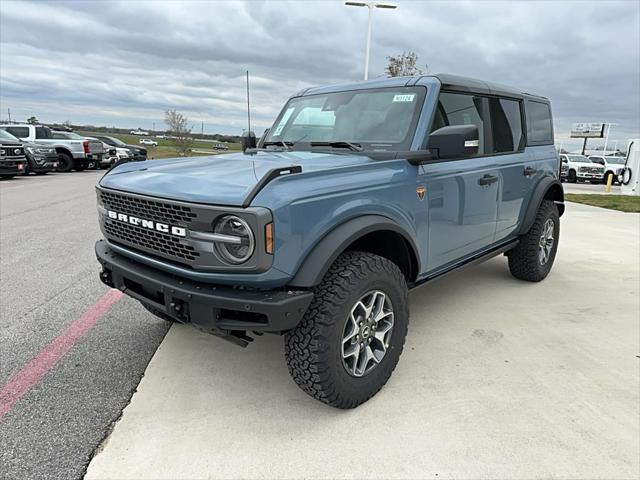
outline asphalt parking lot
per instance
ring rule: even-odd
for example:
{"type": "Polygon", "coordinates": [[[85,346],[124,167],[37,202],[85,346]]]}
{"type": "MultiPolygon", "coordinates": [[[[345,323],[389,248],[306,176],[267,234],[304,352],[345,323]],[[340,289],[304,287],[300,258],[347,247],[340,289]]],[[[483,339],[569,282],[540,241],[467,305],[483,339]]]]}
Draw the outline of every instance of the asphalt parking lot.
{"type": "Polygon", "coordinates": [[[167,330],[167,324],[153,318],[132,302],[120,300],[98,281],[93,244],[99,233],[96,217],[94,185],[101,173],[89,172],[22,177],[0,182],[0,362],[0,479],[68,479],[81,477],[96,447],[104,437],[110,424],[117,419],[137,386],[147,364],[167,330]]]}
{"type": "Polygon", "coordinates": [[[539,285],[514,281],[501,257],[411,293],[412,320],[404,354],[390,382],[374,399],[354,411],[337,411],[309,398],[291,382],[284,363],[282,339],[267,335],[245,350],[182,325],[170,327],[148,314],[131,299],[112,293],[98,282],[93,244],[98,235],[93,187],[98,171],[0,181],[0,317],[0,478],[80,478],[88,470],[86,478],[636,478],[639,470],[640,240],[640,217],[571,203],[563,220],[558,258],[549,279],[539,285]]]}

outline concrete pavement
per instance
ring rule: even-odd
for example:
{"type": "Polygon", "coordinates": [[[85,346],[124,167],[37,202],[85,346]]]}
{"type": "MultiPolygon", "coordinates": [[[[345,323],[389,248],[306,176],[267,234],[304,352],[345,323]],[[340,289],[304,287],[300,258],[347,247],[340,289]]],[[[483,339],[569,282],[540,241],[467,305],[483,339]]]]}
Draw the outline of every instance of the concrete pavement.
{"type": "Polygon", "coordinates": [[[151,361],[132,401],[88,468],[86,478],[511,478],[637,478],[640,466],[639,386],[640,338],[640,216],[569,203],[561,228],[561,242],[554,270],[542,284],[530,284],[512,279],[503,256],[411,293],[412,318],[404,353],[390,381],[377,396],[354,411],[339,411],[319,403],[298,390],[287,374],[281,337],[265,336],[244,350],[182,325],[173,326],[151,361]]]}

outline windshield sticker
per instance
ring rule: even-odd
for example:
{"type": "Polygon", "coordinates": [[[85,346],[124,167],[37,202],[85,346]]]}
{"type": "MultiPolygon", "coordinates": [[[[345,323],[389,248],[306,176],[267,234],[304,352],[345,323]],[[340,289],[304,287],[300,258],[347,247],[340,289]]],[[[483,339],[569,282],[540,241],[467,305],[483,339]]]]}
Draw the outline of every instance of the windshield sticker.
{"type": "Polygon", "coordinates": [[[413,102],[415,97],[415,94],[398,94],[393,97],[392,103],[393,102],[413,102]]]}
{"type": "Polygon", "coordinates": [[[284,128],[288,120],[292,114],[295,108],[293,107],[292,107],[288,109],[282,117],[280,121],[273,134],[274,137],[279,136],[284,128]]]}

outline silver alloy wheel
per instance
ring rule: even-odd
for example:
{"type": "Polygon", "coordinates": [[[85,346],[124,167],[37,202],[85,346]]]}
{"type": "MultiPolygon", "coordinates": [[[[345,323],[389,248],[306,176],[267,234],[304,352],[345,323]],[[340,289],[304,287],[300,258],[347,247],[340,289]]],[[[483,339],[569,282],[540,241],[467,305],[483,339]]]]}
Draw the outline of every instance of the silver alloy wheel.
{"type": "Polygon", "coordinates": [[[549,260],[554,243],[554,229],[555,225],[553,219],[549,218],[545,222],[542,234],[539,241],[539,260],[540,264],[544,266],[549,260]]]}
{"type": "Polygon", "coordinates": [[[391,338],[394,322],[394,316],[393,307],[389,298],[383,291],[375,290],[367,293],[357,301],[351,311],[343,332],[341,353],[343,365],[349,374],[356,377],[362,377],[371,371],[381,362],[385,355],[391,338]]]}

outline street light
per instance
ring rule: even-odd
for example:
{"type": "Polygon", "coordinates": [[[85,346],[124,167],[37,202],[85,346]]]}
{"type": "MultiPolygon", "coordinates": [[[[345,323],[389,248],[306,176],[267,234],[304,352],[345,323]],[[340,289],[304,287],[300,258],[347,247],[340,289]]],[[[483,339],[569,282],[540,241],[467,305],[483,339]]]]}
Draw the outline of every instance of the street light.
{"type": "Polygon", "coordinates": [[[370,52],[371,41],[372,19],[373,8],[388,9],[396,9],[398,5],[388,3],[364,2],[348,1],[344,4],[348,6],[363,7],[368,7],[368,20],[367,39],[365,57],[364,80],[368,80],[368,75],[370,52]]]}

